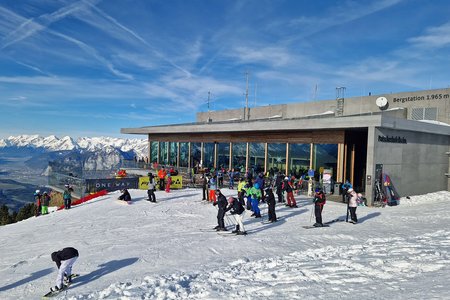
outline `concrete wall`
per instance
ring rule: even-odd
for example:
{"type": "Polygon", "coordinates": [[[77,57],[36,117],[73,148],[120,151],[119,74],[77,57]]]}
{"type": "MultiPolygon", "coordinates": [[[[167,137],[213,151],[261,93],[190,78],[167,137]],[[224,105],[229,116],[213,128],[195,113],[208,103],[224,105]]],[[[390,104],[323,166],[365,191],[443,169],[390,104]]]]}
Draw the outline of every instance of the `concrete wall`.
{"type": "Polygon", "coordinates": [[[447,154],[449,147],[449,136],[396,130],[383,128],[376,128],[375,133],[374,154],[373,169],[375,169],[375,164],[383,164],[383,171],[390,176],[394,185],[401,196],[424,194],[448,189],[448,180],[445,174],[449,169],[449,158],[447,154]],[[402,137],[408,140],[406,144],[383,142],[378,141],[378,136],[402,137]]]}
{"type": "MultiPolygon", "coordinates": [[[[409,120],[411,117],[411,108],[437,107],[438,113],[438,121],[450,124],[450,89],[438,89],[413,92],[396,93],[367,96],[353,97],[344,99],[344,116],[371,113],[378,113],[381,111],[376,104],[376,99],[381,96],[387,97],[388,102],[388,109],[399,108],[404,108],[404,114],[409,120]]],[[[312,102],[305,102],[265,106],[250,108],[250,119],[285,118],[297,118],[318,115],[328,112],[335,112],[337,103],[334,98],[333,100],[324,100],[312,102]]],[[[197,122],[208,122],[208,115],[213,121],[244,120],[244,108],[239,109],[205,112],[197,113],[197,122]]]]}

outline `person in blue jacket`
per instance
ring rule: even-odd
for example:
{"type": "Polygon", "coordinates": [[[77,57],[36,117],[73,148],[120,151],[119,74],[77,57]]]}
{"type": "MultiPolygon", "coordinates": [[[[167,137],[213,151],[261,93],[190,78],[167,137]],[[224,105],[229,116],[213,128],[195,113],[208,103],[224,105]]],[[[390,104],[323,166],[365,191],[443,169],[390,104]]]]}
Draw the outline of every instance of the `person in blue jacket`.
{"type": "Polygon", "coordinates": [[[342,189],[342,202],[345,203],[347,202],[347,194],[349,189],[354,187],[352,185],[349,181],[350,180],[346,180],[342,186],[341,185],[342,189]]]}

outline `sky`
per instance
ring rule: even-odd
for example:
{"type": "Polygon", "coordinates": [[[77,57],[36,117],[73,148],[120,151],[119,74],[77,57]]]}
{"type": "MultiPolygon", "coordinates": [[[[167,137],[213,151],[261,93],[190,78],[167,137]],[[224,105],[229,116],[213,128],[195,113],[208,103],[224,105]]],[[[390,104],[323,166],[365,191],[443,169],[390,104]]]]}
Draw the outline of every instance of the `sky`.
{"type": "Polygon", "coordinates": [[[346,87],[345,97],[449,87],[448,59],[450,50],[450,3],[445,0],[366,0],[362,1],[250,0],[170,0],[166,1],[146,0],[30,0],[26,1],[4,0],[0,2],[0,103],[2,120],[0,138],[25,134],[32,134],[83,137],[87,136],[136,137],[120,134],[120,128],[195,122],[196,112],[243,108],[245,104],[247,73],[249,106],[335,99],[337,87],[346,87]]]}
{"type": "MultiPolygon", "coordinates": [[[[51,253],[66,247],[75,247],[80,254],[71,271],[80,274],[68,290],[55,299],[78,300],[87,299],[121,299],[126,300],[149,299],[236,299],[298,299],[315,300],[354,299],[450,299],[450,215],[442,207],[448,205],[450,193],[446,191],[400,199],[400,205],[391,207],[357,207],[358,224],[335,222],[328,227],[307,229],[302,227],[313,224],[311,197],[295,195],[299,207],[294,209],[278,204],[276,208],[277,222],[267,223],[267,204],[260,204],[263,220],[251,218],[248,211],[244,217],[244,227],[248,234],[243,236],[215,232],[217,208],[201,200],[201,189],[188,189],[156,192],[157,203],[146,202],[146,190],[130,190],[134,204],[127,205],[117,201],[118,191],[71,208],[0,227],[0,257],[0,299],[5,300],[39,300],[54,284],[57,274],[56,264],[51,261],[51,253]]],[[[346,204],[327,200],[323,210],[323,220],[345,219],[346,204]]],[[[232,217],[227,213],[225,223],[229,230],[233,229],[232,217]]],[[[236,191],[223,188],[224,195],[236,195],[236,191]]]]}

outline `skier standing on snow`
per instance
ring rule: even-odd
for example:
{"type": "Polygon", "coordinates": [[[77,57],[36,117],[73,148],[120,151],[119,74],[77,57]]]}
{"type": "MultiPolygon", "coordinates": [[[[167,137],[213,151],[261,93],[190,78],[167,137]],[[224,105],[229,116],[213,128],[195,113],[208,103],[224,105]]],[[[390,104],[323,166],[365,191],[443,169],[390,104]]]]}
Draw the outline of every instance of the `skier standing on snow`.
{"type": "Polygon", "coordinates": [[[352,189],[354,188],[350,188],[348,191],[347,195],[348,203],[348,208],[350,212],[350,216],[351,218],[350,223],[356,224],[358,222],[357,218],[356,211],[358,205],[357,201],[358,197],[356,192],[352,189]]]}
{"type": "Polygon", "coordinates": [[[66,184],[65,187],[65,189],[63,193],[64,205],[65,209],[70,209],[71,207],[72,196],[71,193],[73,190],[73,188],[68,184],[66,184]]]}
{"type": "Polygon", "coordinates": [[[216,176],[212,176],[209,180],[209,201],[216,203],[216,193],[217,185],[216,176]]]}
{"type": "Polygon", "coordinates": [[[35,211],[35,215],[36,217],[40,215],[41,213],[41,203],[42,195],[40,194],[40,190],[36,190],[34,194],[34,198],[36,203],[35,211]]]}
{"type": "Polygon", "coordinates": [[[347,193],[350,188],[352,188],[352,184],[348,181],[350,180],[346,180],[344,184],[343,183],[341,187],[342,189],[342,202],[345,203],[346,203],[347,193]]]}
{"type": "Polygon", "coordinates": [[[152,173],[148,173],[149,178],[147,194],[148,194],[148,198],[147,200],[151,202],[156,202],[156,198],[155,194],[156,186],[154,176],[152,173]]]}
{"type": "Polygon", "coordinates": [[[229,187],[230,189],[234,189],[234,177],[236,174],[234,171],[234,169],[232,169],[228,172],[229,180],[229,187]]]}
{"type": "Polygon", "coordinates": [[[293,193],[293,189],[290,182],[288,177],[286,176],[284,179],[282,186],[282,188],[285,192],[286,190],[287,198],[287,202],[286,206],[288,206],[292,208],[296,208],[298,207],[295,200],[293,193]]]}
{"type": "Polygon", "coordinates": [[[202,179],[202,192],[203,192],[202,196],[202,200],[206,200],[209,201],[208,181],[208,179],[207,174],[202,174],[201,181],[202,179]]]}
{"type": "Polygon", "coordinates": [[[41,200],[42,206],[42,212],[41,210],[42,215],[48,214],[48,207],[51,199],[50,198],[50,194],[49,196],[47,192],[44,192],[42,196],[42,202],[41,200]]]}
{"type": "Polygon", "coordinates": [[[164,190],[165,184],[165,178],[167,174],[167,173],[164,166],[158,171],[159,183],[159,190],[164,190]]]}
{"type": "Polygon", "coordinates": [[[313,200],[314,204],[314,210],[315,214],[316,222],[313,226],[318,227],[323,227],[322,216],[322,212],[324,204],[325,206],[326,201],[326,197],[322,190],[316,188],[315,193],[313,200]]]}
{"type": "Polygon", "coordinates": [[[275,198],[273,191],[271,187],[268,187],[265,191],[266,193],[265,200],[268,205],[268,221],[271,222],[276,222],[277,220],[276,214],[275,211],[275,207],[276,203],[275,198]]]}
{"type": "Polygon", "coordinates": [[[226,211],[230,210],[231,215],[234,217],[235,223],[235,230],[232,231],[232,233],[236,233],[238,235],[245,235],[247,234],[244,228],[243,222],[242,221],[245,214],[245,209],[241,202],[236,198],[232,197],[229,197],[228,200],[229,205],[226,210],[226,211]]]}
{"type": "Polygon", "coordinates": [[[278,171],[275,181],[275,185],[276,191],[278,198],[278,203],[280,203],[284,202],[283,191],[283,176],[280,171],[279,173],[278,171]]]}
{"type": "Polygon", "coordinates": [[[248,198],[250,197],[251,201],[251,205],[253,213],[251,216],[253,216],[256,218],[261,218],[261,216],[259,206],[259,202],[261,199],[261,192],[259,188],[259,184],[255,182],[254,186],[247,190],[248,198]]]}
{"type": "Polygon", "coordinates": [[[72,267],[75,262],[79,256],[78,250],[72,247],[68,247],[58,251],[51,253],[51,259],[56,263],[58,270],[58,274],[56,279],[56,283],[55,287],[51,288],[51,291],[59,291],[65,287],[63,284],[64,277],[67,279],[68,283],[71,283],[72,267]]]}
{"type": "Polygon", "coordinates": [[[237,185],[238,197],[239,200],[244,206],[245,204],[244,198],[245,194],[245,187],[246,183],[244,179],[241,176],[239,179],[238,187],[237,185]]]}
{"type": "Polygon", "coordinates": [[[216,189],[218,190],[214,190],[217,197],[217,201],[213,203],[214,207],[216,204],[218,207],[218,215],[217,213],[218,224],[219,225],[214,228],[218,231],[227,231],[226,227],[225,226],[224,219],[228,203],[226,197],[222,194],[220,190],[216,189]]]}
{"type": "Polygon", "coordinates": [[[165,192],[168,193],[170,192],[171,182],[172,184],[172,179],[171,174],[168,174],[167,177],[167,181],[166,185],[165,192]]]}

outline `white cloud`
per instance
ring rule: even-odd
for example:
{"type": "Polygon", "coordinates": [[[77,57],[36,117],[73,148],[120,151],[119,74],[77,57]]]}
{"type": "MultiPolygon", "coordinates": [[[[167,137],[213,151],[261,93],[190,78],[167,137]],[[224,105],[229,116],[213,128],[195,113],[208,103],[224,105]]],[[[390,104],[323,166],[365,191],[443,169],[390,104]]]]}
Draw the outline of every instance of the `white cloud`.
{"type": "Polygon", "coordinates": [[[410,42],[412,46],[430,50],[434,48],[441,48],[450,45],[450,22],[437,27],[428,28],[425,32],[425,34],[417,37],[410,38],[407,42],[410,42]]]}

